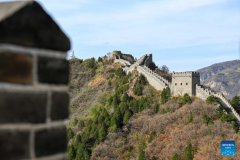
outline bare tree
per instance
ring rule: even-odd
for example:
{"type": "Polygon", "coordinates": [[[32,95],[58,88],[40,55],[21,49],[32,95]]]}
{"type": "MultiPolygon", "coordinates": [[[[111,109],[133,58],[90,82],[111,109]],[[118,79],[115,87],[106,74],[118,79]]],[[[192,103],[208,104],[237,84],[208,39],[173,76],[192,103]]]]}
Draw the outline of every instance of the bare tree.
{"type": "Polygon", "coordinates": [[[108,57],[111,57],[111,54],[113,53],[109,52],[107,54],[108,57]]]}

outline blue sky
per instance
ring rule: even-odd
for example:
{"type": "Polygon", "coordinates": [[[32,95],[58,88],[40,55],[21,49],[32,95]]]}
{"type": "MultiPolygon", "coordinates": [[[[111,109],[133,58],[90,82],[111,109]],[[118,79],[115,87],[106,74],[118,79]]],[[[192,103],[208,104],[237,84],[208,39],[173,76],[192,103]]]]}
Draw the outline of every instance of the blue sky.
{"type": "Polygon", "coordinates": [[[135,57],[139,58],[144,54],[153,53],[153,59],[157,65],[167,65],[171,71],[183,71],[196,70],[210,65],[216,63],[231,60],[239,59],[240,29],[240,0],[123,0],[119,1],[109,0],[39,0],[39,2],[61,27],[71,40],[72,48],[69,54],[74,50],[76,57],[83,59],[102,56],[114,50],[120,50],[124,53],[131,54],[135,57]]]}

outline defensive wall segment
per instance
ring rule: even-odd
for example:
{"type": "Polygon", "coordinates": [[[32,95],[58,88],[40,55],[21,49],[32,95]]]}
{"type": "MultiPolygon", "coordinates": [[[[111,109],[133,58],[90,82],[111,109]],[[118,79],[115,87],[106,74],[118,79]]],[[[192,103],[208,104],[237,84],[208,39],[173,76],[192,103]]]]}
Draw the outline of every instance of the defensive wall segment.
{"type": "Polygon", "coordinates": [[[161,76],[152,71],[148,66],[149,66],[150,62],[152,62],[152,54],[145,54],[137,61],[133,64],[129,66],[129,64],[125,62],[127,60],[122,60],[119,56],[115,56],[115,61],[113,62],[119,62],[124,65],[122,68],[127,74],[135,69],[140,73],[141,73],[145,76],[151,86],[152,85],[155,89],[160,90],[162,90],[167,87],[171,87],[171,94],[174,95],[178,95],[178,94],[182,95],[186,93],[190,94],[188,95],[196,96],[204,100],[208,97],[212,95],[219,98],[220,99],[220,103],[227,113],[233,116],[237,119],[239,124],[240,124],[240,117],[239,115],[231,105],[225,98],[222,94],[218,93],[215,93],[208,89],[206,89],[201,85],[200,84],[200,76],[199,72],[194,72],[190,71],[184,72],[173,72],[172,75],[172,83],[171,83],[167,80],[161,76]]]}

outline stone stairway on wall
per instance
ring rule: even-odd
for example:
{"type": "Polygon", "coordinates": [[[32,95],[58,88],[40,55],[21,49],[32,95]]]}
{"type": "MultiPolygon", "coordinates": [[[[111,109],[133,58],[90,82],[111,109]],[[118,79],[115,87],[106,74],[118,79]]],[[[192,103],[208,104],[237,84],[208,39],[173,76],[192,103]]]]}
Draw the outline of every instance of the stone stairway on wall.
{"type": "Polygon", "coordinates": [[[143,65],[144,66],[139,66],[137,67],[137,71],[143,74],[147,79],[150,85],[152,85],[155,89],[159,90],[163,90],[165,88],[169,86],[170,88],[170,82],[169,82],[164,78],[154,72],[149,68],[148,67],[143,65]]]}
{"type": "Polygon", "coordinates": [[[145,59],[147,57],[147,53],[146,55],[144,55],[137,61],[132,65],[129,67],[125,65],[123,68],[124,71],[128,74],[128,73],[133,71],[135,68],[136,67],[140,65],[145,59]]]}
{"type": "Polygon", "coordinates": [[[208,89],[203,88],[203,86],[196,84],[196,96],[202,99],[206,100],[207,98],[208,97],[212,95],[219,98],[220,100],[220,102],[222,106],[226,111],[229,114],[233,116],[238,120],[238,124],[240,125],[240,117],[238,113],[236,111],[226,99],[222,94],[218,93],[214,93],[208,89]]]}

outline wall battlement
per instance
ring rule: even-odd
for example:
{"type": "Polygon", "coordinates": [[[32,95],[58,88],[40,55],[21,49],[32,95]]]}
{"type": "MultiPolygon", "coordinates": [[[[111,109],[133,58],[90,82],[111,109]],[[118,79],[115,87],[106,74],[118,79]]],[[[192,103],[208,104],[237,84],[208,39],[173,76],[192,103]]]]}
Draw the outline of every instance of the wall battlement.
{"type": "Polygon", "coordinates": [[[200,75],[200,73],[198,72],[191,71],[188,71],[184,72],[174,72],[172,73],[172,77],[181,77],[188,76],[195,77],[199,77],[200,75]]]}

